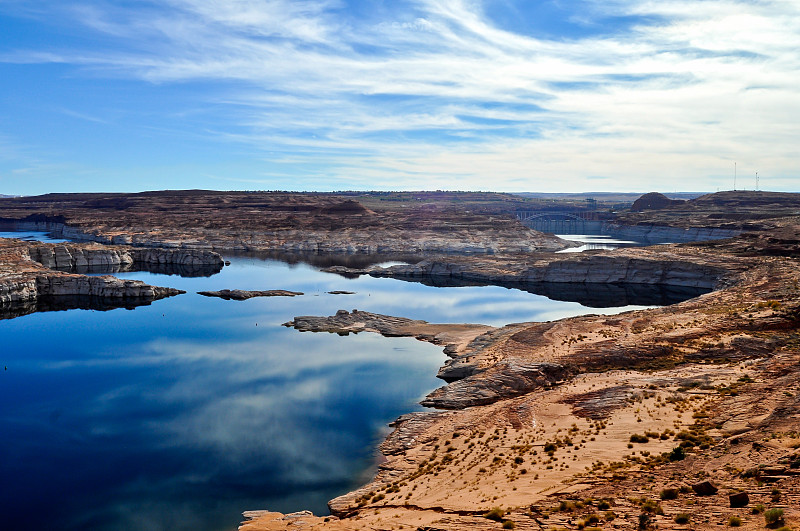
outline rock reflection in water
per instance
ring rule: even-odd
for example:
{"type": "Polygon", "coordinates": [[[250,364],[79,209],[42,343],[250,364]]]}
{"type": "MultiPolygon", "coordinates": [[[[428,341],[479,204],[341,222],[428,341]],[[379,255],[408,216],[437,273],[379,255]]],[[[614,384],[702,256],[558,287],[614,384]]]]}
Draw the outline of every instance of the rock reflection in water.
{"type": "MultiPolygon", "coordinates": [[[[306,264],[319,268],[338,266],[356,269],[360,269],[375,265],[390,263],[416,263],[422,259],[422,255],[406,254],[393,254],[379,253],[369,254],[359,253],[347,254],[286,252],[282,251],[262,252],[251,252],[240,251],[236,252],[226,252],[224,256],[234,258],[253,258],[263,260],[276,260],[291,265],[306,264]]],[[[349,277],[356,278],[357,274],[349,277]]]]}
{"type": "Polygon", "coordinates": [[[156,299],[109,297],[102,297],[87,295],[69,295],[67,296],[44,296],[35,301],[21,301],[0,306],[0,319],[11,319],[38,312],[66,311],[75,309],[101,311],[105,312],[116,309],[123,309],[132,310],[137,307],[150,305],[156,299]]]}
{"type": "Polygon", "coordinates": [[[134,272],[146,272],[161,275],[176,276],[193,278],[196,277],[210,277],[217,274],[222,270],[222,266],[214,265],[157,263],[141,263],[137,262],[129,266],[116,264],[85,266],[78,266],[67,268],[54,267],[55,270],[78,274],[101,275],[134,272]]]}
{"type": "MultiPolygon", "coordinates": [[[[554,283],[495,282],[491,284],[543,296],[551,300],[575,302],[590,308],[608,308],[626,306],[662,306],[674,304],[699,296],[711,290],[703,288],[642,284],[554,283]]],[[[400,279],[435,287],[472,287],[486,286],[490,284],[446,277],[428,277],[416,279],[400,279]]]]}

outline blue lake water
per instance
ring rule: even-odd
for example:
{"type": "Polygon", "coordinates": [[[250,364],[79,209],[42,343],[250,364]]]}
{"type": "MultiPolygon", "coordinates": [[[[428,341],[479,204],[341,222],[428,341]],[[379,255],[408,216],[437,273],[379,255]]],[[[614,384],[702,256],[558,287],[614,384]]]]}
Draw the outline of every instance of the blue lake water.
{"type": "Polygon", "coordinates": [[[0,373],[0,529],[9,530],[38,527],[57,530],[179,530],[214,531],[236,529],[242,511],[265,508],[287,512],[306,509],[326,515],[326,501],[365,482],[374,471],[375,448],[388,431],[387,423],[401,414],[422,409],[416,402],[442,383],[434,377],[445,358],[440,348],[408,338],[387,338],[365,333],[347,336],[301,333],[280,325],[298,315],[331,315],[339,309],[356,309],[439,322],[469,322],[502,325],[512,322],[549,320],[586,313],[613,313],[642,306],[597,309],[497,286],[436,287],[390,279],[364,277],[348,279],[301,264],[232,256],[230,265],[214,276],[189,278],[139,272],[116,275],[184,290],[188,293],[131,310],[78,310],[43,312],[0,321],[0,364],[8,368],[0,373]],[[199,296],[196,291],[227,289],[283,289],[305,292],[301,297],[256,298],[240,302],[199,296]],[[354,291],[355,295],[330,295],[333,290],[354,291]]]}

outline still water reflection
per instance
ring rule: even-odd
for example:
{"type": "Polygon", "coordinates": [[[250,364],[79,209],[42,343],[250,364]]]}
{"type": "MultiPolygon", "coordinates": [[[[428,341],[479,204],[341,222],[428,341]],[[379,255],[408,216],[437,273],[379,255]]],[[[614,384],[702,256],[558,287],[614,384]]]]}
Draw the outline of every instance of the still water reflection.
{"type": "Polygon", "coordinates": [[[611,236],[599,234],[556,234],[559,238],[579,243],[582,245],[558,251],[563,253],[580,252],[589,250],[608,249],[612,249],[635,246],[650,245],[646,242],[638,242],[630,240],[623,240],[615,238],[611,236]]]}
{"type": "Polygon", "coordinates": [[[320,272],[310,265],[231,256],[232,265],[212,277],[187,278],[140,272],[117,275],[182,289],[189,293],[131,310],[77,310],[37,313],[0,322],[1,364],[8,367],[0,377],[0,527],[8,530],[29,528],[34,520],[56,530],[234,530],[243,510],[265,508],[288,512],[306,508],[325,514],[327,500],[363,482],[373,471],[374,449],[385,433],[387,423],[402,413],[421,409],[416,401],[442,383],[434,377],[444,358],[440,348],[408,338],[384,338],[373,335],[305,334],[279,326],[297,315],[327,315],[345,307],[441,322],[477,322],[497,325],[530,320],[548,320],[581,313],[618,312],[635,306],[599,310],[514,289],[494,286],[440,287],[367,277],[351,279],[320,272]],[[202,297],[196,291],[227,289],[287,289],[306,293],[296,298],[259,298],[241,302],[202,297]],[[354,291],[355,295],[329,295],[332,290],[354,291]]]}

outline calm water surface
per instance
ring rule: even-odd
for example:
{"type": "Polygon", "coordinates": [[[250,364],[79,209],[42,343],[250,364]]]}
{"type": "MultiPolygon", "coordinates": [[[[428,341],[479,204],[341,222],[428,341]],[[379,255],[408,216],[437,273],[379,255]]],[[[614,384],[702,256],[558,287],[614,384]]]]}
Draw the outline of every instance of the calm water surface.
{"type": "Polygon", "coordinates": [[[555,234],[560,238],[580,243],[580,246],[557,251],[565,253],[570,252],[582,252],[587,250],[606,249],[614,249],[622,247],[627,247],[645,245],[645,242],[638,242],[630,240],[624,240],[613,238],[612,236],[597,234],[555,234]]]}
{"type": "Polygon", "coordinates": [[[389,279],[347,279],[301,264],[291,266],[278,261],[231,257],[232,265],[212,277],[191,278],[127,272],[118,276],[186,290],[185,294],[131,310],[46,312],[0,321],[1,359],[0,392],[0,529],[107,530],[184,530],[211,531],[236,529],[243,510],[267,508],[287,512],[308,508],[319,514],[327,514],[326,501],[363,483],[374,471],[375,446],[387,434],[387,423],[403,413],[422,409],[416,402],[442,383],[434,377],[445,358],[439,347],[404,338],[384,338],[367,333],[347,336],[301,333],[279,325],[299,315],[328,315],[343,307],[438,322],[471,322],[497,325],[530,320],[542,321],[585,313],[617,312],[638,307],[591,309],[574,302],[555,301],[520,290],[497,287],[435,287],[389,279]],[[306,293],[299,298],[256,298],[241,302],[199,296],[196,291],[226,289],[287,289],[306,293]],[[329,295],[332,290],[355,291],[355,295],[329,295]]]}

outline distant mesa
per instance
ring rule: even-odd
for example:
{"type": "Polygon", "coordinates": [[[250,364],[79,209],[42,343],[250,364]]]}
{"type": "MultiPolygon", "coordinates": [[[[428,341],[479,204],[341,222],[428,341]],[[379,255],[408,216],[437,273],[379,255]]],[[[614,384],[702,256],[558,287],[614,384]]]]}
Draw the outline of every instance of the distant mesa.
{"type": "Polygon", "coordinates": [[[671,206],[686,203],[682,200],[672,200],[663,194],[656,192],[650,192],[639,197],[633,204],[631,208],[631,212],[640,212],[646,210],[659,210],[671,207],[671,206]]]}

